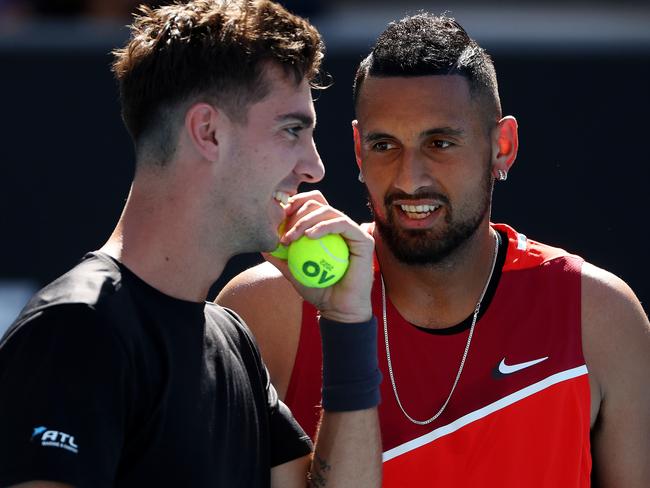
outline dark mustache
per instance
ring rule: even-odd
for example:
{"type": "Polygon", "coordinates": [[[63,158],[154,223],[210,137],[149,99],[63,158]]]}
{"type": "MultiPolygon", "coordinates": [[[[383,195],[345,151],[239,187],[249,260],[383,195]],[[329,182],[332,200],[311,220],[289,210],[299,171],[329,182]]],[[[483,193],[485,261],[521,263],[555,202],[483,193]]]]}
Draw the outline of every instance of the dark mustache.
{"type": "Polygon", "coordinates": [[[394,201],[399,200],[404,200],[402,201],[410,200],[414,201],[421,199],[434,199],[442,202],[445,204],[449,204],[448,198],[443,194],[431,191],[423,191],[413,194],[409,194],[402,192],[393,192],[385,196],[384,200],[384,204],[387,206],[392,205],[394,201]]]}

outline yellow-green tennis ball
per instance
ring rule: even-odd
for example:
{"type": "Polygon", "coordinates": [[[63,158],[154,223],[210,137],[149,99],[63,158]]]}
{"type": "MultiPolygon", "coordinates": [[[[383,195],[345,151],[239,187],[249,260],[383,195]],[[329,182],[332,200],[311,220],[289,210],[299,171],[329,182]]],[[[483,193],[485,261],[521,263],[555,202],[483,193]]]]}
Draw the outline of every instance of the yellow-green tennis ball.
{"type": "MultiPolygon", "coordinates": [[[[272,252],[270,254],[275,257],[284,260],[288,260],[288,246],[283,245],[279,244],[277,248],[272,252]]],[[[278,235],[281,236],[284,234],[286,221],[282,221],[278,228],[278,235]]]]}
{"type": "Polygon", "coordinates": [[[323,288],[333,285],[343,277],[349,265],[349,249],[344,239],[338,234],[329,234],[317,239],[313,239],[303,236],[289,245],[288,264],[291,271],[296,280],[305,286],[315,288],[323,288]]]}
{"type": "Polygon", "coordinates": [[[275,257],[283,260],[287,260],[288,258],[288,246],[283,245],[279,244],[277,248],[272,252],[270,254],[275,257]]]}

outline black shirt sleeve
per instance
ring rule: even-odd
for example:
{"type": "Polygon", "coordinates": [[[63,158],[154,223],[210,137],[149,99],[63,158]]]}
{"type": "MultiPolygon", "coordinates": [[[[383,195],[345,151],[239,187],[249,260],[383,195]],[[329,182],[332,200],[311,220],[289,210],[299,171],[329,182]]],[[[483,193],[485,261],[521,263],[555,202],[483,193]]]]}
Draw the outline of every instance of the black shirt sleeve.
{"type": "Polygon", "coordinates": [[[218,307],[230,316],[230,320],[234,321],[248,343],[252,355],[256,364],[257,374],[265,391],[269,423],[270,457],[270,463],[271,467],[277,466],[304,456],[311,453],[313,449],[312,441],[295,419],[287,406],[280,401],[276,391],[271,382],[268,370],[262,360],[259,348],[251,331],[238,314],[234,310],[218,307]]]}
{"type": "Polygon", "coordinates": [[[269,380],[267,389],[269,402],[271,447],[271,467],[276,466],[293,460],[311,453],[313,449],[312,441],[295,419],[288,408],[278,397],[275,389],[269,380]]]}
{"type": "Polygon", "coordinates": [[[0,486],[40,479],[69,483],[77,487],[112,487],[124,436],[127,399],[125,395],[128,363],[124,348],[114,331],[100,320],[96,312],[86,305],[61,305],[38,312],[17,327],[0,347],[0,430],[2,437],[0,444],[0,486]]]}

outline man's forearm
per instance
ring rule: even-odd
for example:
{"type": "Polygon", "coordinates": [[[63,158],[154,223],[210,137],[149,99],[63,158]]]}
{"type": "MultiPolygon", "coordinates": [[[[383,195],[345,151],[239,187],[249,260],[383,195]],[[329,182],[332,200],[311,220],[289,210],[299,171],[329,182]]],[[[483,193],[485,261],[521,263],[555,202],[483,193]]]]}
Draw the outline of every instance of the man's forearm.
{"type": "Polygon", "coordinates": [[[309,487],[316,488],[348,486],[353,487],[379,487],[381,483],[381,440],[377,408],[381,378],[377,363],[377,353],[376,322],[374,318],[365,323],[341,324],[321,318],[320,323],[323,351],[323,412],[310,471],[309,487]]]}
{"type": "Polygon", "coordinates": [[[324,411],[316,442],[315,452],[312,461],[309,478],[309,488],[340,487],[377,487],[381,486],[382,465],[381,460],[381,443],[377,407],[368,409],[348,412],[330,412],[324,411]]]}

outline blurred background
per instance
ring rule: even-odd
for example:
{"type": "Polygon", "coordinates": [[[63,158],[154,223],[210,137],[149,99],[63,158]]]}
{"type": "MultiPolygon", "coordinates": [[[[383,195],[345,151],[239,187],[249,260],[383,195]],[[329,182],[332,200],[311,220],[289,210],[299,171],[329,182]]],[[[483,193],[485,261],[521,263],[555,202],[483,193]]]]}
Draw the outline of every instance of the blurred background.
{"type": "MultiPolygon", "coordinates": [[[[496,186],[492,221],[508,223],[529,237],[570,250],[622,277],[635,291],[648,311],[650,292],[648,281],[646,212],[650,162],[650,4],[646,1],[569,1],[431,2],[376,0],[281,1],[296,13],[309,17],[322,33],[328,49],[324,68],[335,79],[332,88],[317,94],[318,127],[315,138],[328,173],[318,186],[331,202],[359,221],[369,220],[364,191],[358,182],[351,135],[351,82],[357,65],[388,22],[421,9],[455,16],[478,42],[492,54],[497,70],[504,113],[517,116],[520,127],[520,153],[507,182],[496,186]]],[[[10,323],[32,292],[73,266],[87,251],[100,247],[111,232],[128,192],[133,166],[132,146],[120,118],[117,88],[110,72],[110,51],[126,42],[131,14],[141,2],[128,0],[0,0],[0,143],[0,334],[10,323]]],[[[233,258],[209,298],[235,273],[262,260],[257,254],[233,258]]],[[[156,6],[167,2],[146,2],[156,6]]]]}

